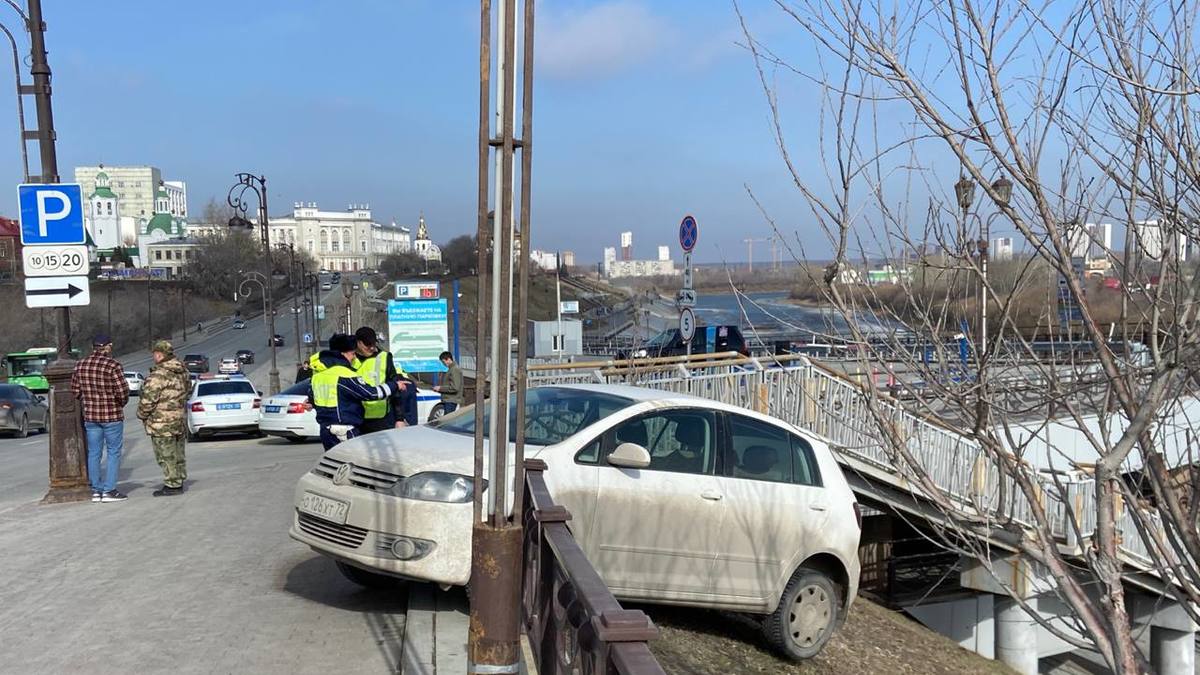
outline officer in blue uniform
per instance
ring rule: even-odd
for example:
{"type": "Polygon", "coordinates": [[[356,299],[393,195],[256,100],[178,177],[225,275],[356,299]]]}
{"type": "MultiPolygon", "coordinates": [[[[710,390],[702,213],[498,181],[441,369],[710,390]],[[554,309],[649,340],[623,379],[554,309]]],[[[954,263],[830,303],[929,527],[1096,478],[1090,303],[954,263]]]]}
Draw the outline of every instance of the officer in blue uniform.
{"type": "Polygon", "coordinates": [[[358,343],[353,335],[335,334],[329,339],[329,348],[314,356],[310,362],[313,367],[310,389],[323,446],[327,450],[341,442],[360,435],[364,416],[364,402],[369,401],[385,400],[399,389],[399,382],[393,381],[372,385],[367,384],[351,366],[358,343]]]}

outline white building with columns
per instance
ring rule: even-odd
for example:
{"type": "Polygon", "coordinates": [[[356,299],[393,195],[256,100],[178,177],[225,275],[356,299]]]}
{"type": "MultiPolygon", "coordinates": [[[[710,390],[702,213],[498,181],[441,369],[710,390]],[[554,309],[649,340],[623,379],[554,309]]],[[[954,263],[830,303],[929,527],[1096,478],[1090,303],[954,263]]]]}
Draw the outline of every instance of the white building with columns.
{"type": "Polygon", "coordinates": [[[272,245],[294,245],[299,249],[309,252],[318,262],[321,268],[333,271],[356,271],[377,268],[383,259],[392,254],[410,251],[414,246],[409,228],[392,223],[386,224],[374,222],[369,204],[352,205],[345,211],[325,211],[320,209],[316,202],[296,202],[290,217],[273,216],[269,221],[272,245]]]}

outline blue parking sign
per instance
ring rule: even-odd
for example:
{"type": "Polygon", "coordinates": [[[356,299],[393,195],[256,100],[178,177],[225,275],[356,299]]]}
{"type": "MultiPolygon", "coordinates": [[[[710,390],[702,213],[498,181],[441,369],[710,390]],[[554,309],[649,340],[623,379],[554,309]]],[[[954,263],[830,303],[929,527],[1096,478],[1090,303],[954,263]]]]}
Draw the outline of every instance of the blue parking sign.
{"type": "Polygon", "coordinates": [[[21,228],[21,240],[23,245],[68,244],[85,244],[84,217],[81,186],[77,184],[23,184],[18,186],[19,217],[21,228]]]}

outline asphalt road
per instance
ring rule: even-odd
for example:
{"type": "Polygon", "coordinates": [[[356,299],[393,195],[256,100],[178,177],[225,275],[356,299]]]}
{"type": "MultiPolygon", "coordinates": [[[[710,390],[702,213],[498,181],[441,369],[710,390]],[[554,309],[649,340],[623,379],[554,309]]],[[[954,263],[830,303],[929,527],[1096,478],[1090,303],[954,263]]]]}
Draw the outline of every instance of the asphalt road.
{"type": "MultiPolygon", "coordinates": [[[[45,506],[37,503],[47,489],[48,435],[42,434],[23,439],[0,437],[0,544],[6,581],[0,588],[0,673],[60,673],[397,672],[405,623],[405,592],[368,592],[341,578],[332,562],[286,536],[293,512],[293,486],[322,453],[318,443],[293,444],[281,439],[226,436],[187,444],[188,481],[184,495],[164,499],[150,496],[163,480],[148,440],[135,415],[136,397],[126,409],[125,451],[117,486],[130,500],[111,504],[80,503],[45,506]]],[[[179,353],[207,353],[215,370],[219,359],[245,347],[256,351],[256,363],[246,368],[248,377],[265,391],[270,361],[262,319],[255,319],[242,331],[225,330],[179,346],[179,353]]],[[[289,338],[279,361],[283,386],[290,385],[296,358],[289,331],[279,330],[289,338]]],[[[128,369],[146,370],[149,354],[133,354],[120,358],[128,369]]]]}

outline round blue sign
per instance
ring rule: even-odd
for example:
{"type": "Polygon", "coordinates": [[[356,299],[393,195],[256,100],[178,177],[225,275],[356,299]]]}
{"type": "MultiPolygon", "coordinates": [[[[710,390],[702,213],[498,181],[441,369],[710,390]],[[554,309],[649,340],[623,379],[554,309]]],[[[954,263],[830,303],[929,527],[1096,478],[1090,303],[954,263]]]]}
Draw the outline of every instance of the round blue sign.
{"type": "Polygon", "coordinates": [[[698,240],[698,225],[695,219],[691,215],[687,215],[682,220],[679,227],[679,241],[683,250],[690,253],[694,248],[698,240]]]}

